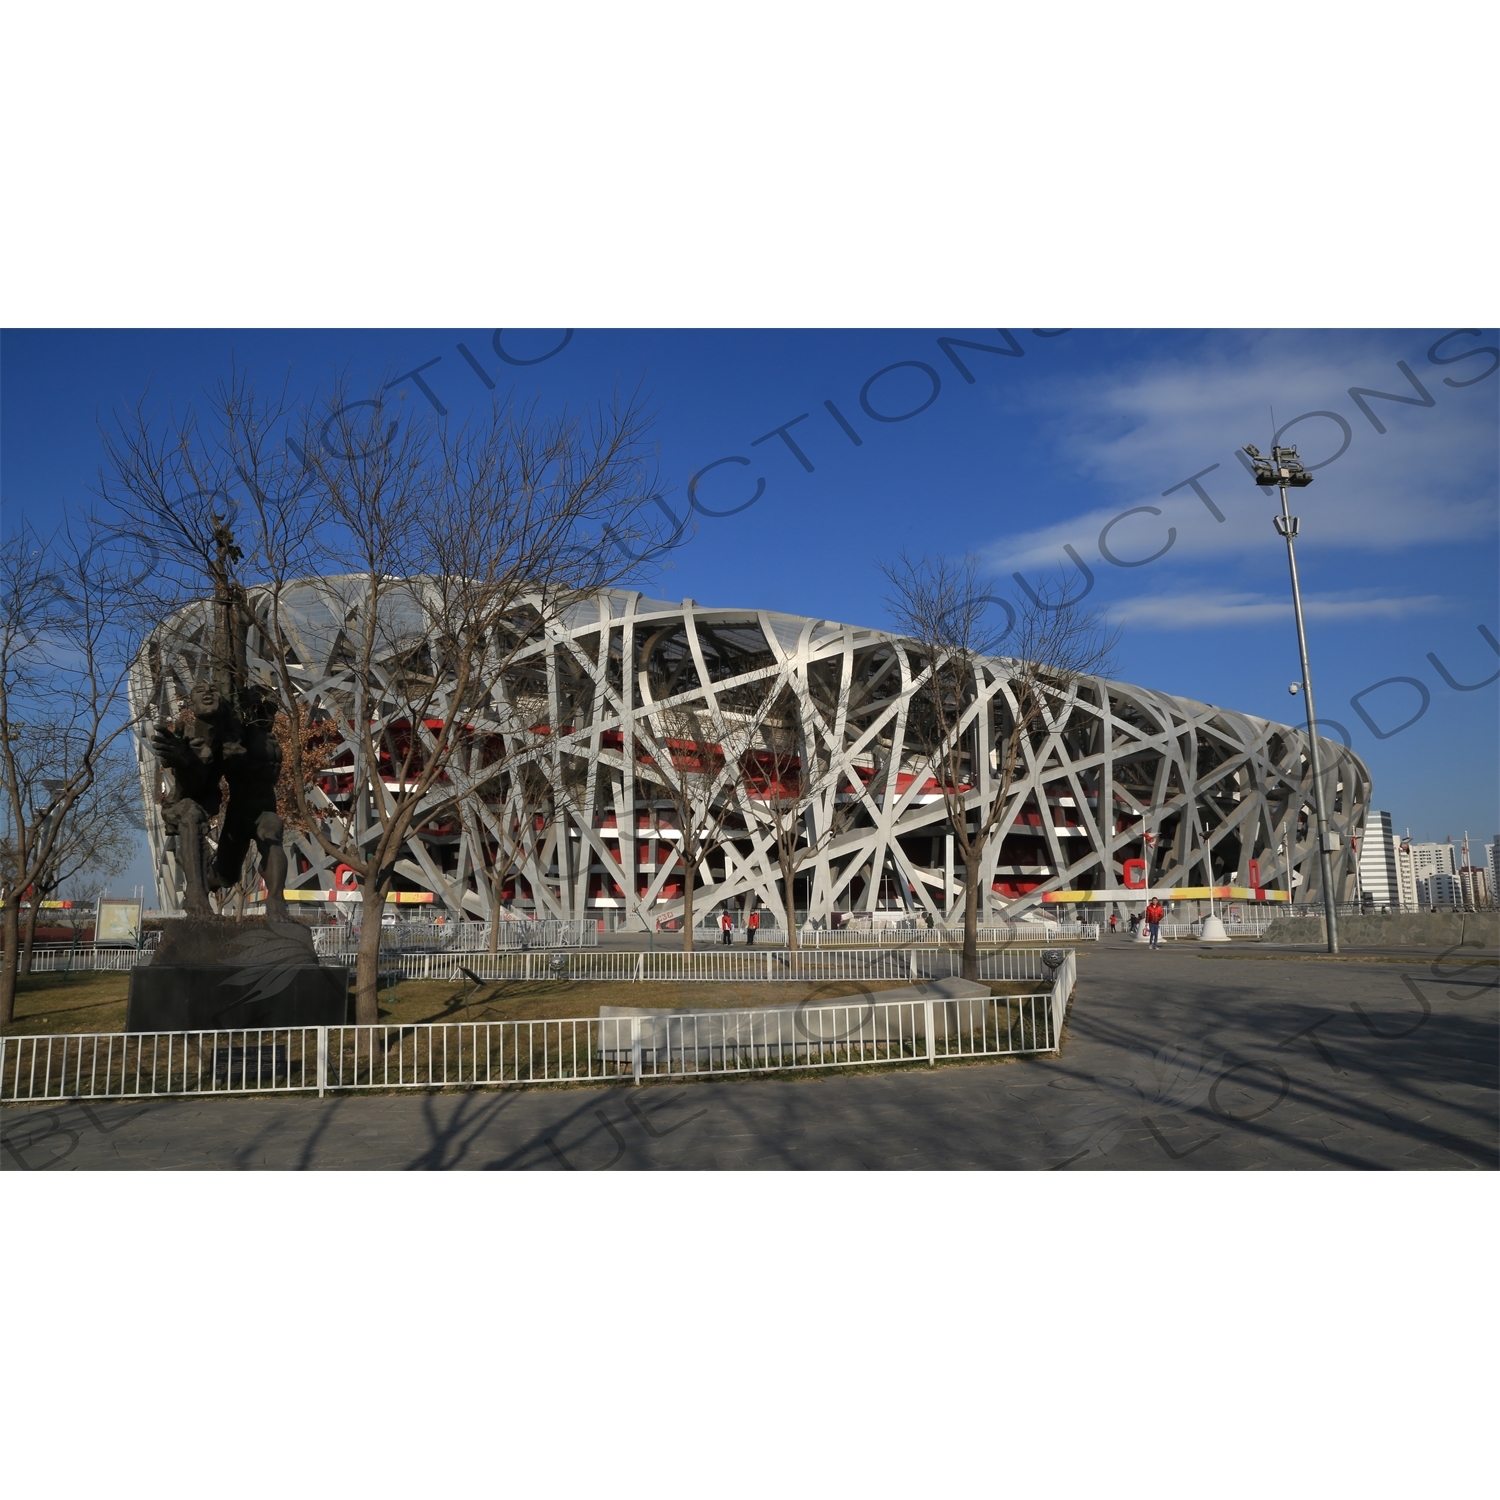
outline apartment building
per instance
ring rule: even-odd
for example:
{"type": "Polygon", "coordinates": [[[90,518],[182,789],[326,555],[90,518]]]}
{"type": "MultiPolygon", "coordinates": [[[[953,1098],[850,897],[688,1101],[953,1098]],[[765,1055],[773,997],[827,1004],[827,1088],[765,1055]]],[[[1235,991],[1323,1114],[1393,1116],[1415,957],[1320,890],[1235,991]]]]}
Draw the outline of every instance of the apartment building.
{"type": "Polygon", "coordinates": [[[1422,910],[1459,908],[1465,905],[1463,890],[1457,873],[1435,870],[1428,874],[1417,877],[1418,904],[1422,910]]]}
{"type": "Polygon", "coordinates": [[[1488,872],[1484,866],[1462,866],[1458,872],[1462,901],[1463,905],[1472,910],[1488,910],[1492,904],[1492,888],[1489,883],[1488,872]]]}
{"type": "Polygon", "coordinates": [[[1415,872],[1418,878],[1438,873],[1457,875],[1458,861],[1454,845],[1449,841],[1412,843],[1411,848],[1415,872]]]}
{"type": "Polygon", "coordinates": [[[1396,861],[1399,842],[1392,836],[1390,812],[1372,810],[1367,813],[1365,825],[1359,842],[1358,867],[1362,902],[1376,911],[1386,910],[1397,911],[1402,910],[1396,861]]]}

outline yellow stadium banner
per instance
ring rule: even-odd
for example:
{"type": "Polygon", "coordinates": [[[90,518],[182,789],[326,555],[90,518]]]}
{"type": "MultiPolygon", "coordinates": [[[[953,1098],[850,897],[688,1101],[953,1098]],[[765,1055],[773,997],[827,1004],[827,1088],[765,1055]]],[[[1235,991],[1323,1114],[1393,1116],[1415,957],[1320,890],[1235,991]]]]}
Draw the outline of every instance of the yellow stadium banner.
{"type": "Polygon", "coordinates": [[[1102,891],[1056,891],[1043,893],[1041,899],[1044,904],[1095,903],[1110,901],[1145,901],[1154,897],[1160,900],[1203,900],[1212,899],[1269,902],[1290,902],[1290,893],[1283,890],[1229,886],[1214,887],[1158,887],[1134,889],[1121,888],[1102,891]]]}
{"type": "MultiPolygon", "coordinates": [[[[283,898],[288,901],[309,902],[360,902],[363,898],[358,890],[326,890],[288,889],[283,891],[283,898]]],[[[401,891],[388,893],[385,898],[386,904],[413,904],[420,905],[433,904],[436,898],[433,892],[419,892],[401,891]]]]}

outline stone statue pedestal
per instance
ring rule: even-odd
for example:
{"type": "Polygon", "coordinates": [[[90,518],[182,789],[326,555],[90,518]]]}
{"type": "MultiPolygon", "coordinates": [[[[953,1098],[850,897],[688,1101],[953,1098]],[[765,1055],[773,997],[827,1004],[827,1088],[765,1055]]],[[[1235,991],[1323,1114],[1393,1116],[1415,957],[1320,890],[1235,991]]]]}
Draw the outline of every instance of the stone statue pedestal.
{"type": "Polygon", "coordinates": [[[346,1024],[353,1016],[346,968],[319,965],[308,928],[299,923],[258,918],[185,918],[172,920],[151,960],[131,971],[126,1031],[234,1030],[346,1024]]]}

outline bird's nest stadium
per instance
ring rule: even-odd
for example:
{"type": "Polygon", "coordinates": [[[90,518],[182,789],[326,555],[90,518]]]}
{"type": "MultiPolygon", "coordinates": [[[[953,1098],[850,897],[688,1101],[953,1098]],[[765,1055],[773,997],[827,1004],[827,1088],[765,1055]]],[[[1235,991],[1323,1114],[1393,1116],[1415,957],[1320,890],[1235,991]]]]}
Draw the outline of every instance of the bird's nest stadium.
{"type": "MultiPolygon", "coordinates": [[[[685,708],[727,748],[725,836],[697,877],[694,916],[756,904],[782,925],[786,918],[755,725],[767,698],[793,703],[803,764],[823,767],[822,789],[799,812],[805,856],[795,880],[795,921],[831,926],[870,912],[943,924],[961,921],[963,866],[955,868],[943,796],[906,733],[914,696],[913,645],[883,631],[763,610],[712,608],[611,589],[582,597],[538,627],[472,717],[466,753],[493,761],[523,743],[538,774],[524,800],[517,777],[487,781],[460,795],[473,766],[457,761],[395,865],[396,898],[467,917],[598,918],[609,929],[675,925],[684,910],[680,833],[656,766],[673,764],[673,726],[685,708]],[[491,879],[503,829],[534,829],[524,863],[502,883],[491,879]]],[[[1043,903],[1144,900],[1148,892],[1194,897],[1213,892],[1302,903],[1321,899],[1306,730],[1120,682],[1084,676],[1028,755],[981,871],[981,920],[1004,920],[1043,903]]],[[[206,664],[212,612],[206,603],[182,612],[147,645],[131,677],[147,827],[163,908],[180,909],[184,880],[161,823],[159,771],[148,744],[149,722],[179,713],[206,664]]],[[[351,723],[356,696],[345,638],[361,589],[356,579],[304,579],[282,597],[303,704],[313,717],[341,728],[351,723]]],[[[1352,845],[1369,804],[1370,774],[1348,747],[1321,741],[1338,900],[1355,899],[1352,845]]],[[[971,808],[995,795],[987,773],[1009,682],[1006,658],[990,657],[976,676],[971,808]]],[[[375,770],[360,771],[352,732],[318,779],[317,801],[330,817],[367,827],[375,770]]],[[[333,900],[351,880],[310,836],[288,830],[289,898],[333,900]]],[[[382,742],[395,751],[411,730],[397,705],[372,705],[382,742]]],[[[272,683],[251,631],[250,672],[272,683]]]]}

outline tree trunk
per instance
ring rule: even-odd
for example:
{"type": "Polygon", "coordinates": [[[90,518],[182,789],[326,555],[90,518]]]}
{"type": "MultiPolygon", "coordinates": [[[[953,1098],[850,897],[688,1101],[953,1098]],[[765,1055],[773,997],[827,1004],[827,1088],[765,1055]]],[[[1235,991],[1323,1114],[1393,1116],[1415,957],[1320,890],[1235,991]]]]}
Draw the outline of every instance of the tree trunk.
{"type": "Polygon", "coordinates": [[[361,933],[356,959],[355,994],[355,1015],[357,1025],[373,1025],[379,1022],[379,953],[384,911],[384,892],[367,884],[363,892],[361,933]]]}
{"type": "Polygon", "coordinates": [[[35,934],[41,902],[33,886],[33,900],[29,904],[21,955],[20,973],[28,976],[31,972],[35,934]]]}
{"type": "Polygon", "coordinates": [[[19,915],[20,890],[14,890],[3,904],[3,958],[0,962],[0,1025],[7,1025],[13,1020],[17,980],[17,964],[20,932],[19,915]]]}
{"type": "Polygon", "coordinates": [[[788,950],[795,952],[799,946],[798,932],[795,916],[795,868],[784,857],[781,862],[788,950]]]}
{"type": "Polygon", "coordinates": [[[499,945],[498,941],[499,929],[502,918],[501,892],[503,883],[502,879],[494,878],[492,869],[489,909],[489,928],[488,951],[491,956],[497,954],[499,945]]]}
{"type": "Polygon", "coordinates": [[[965,884],[964,907],[963,978],[973,980],[979,979],[978,964],[979,852],[964,855],[965,884]]]}
{"type": "Polygon", "coordinates": [[[684,861],[684,952],[693,952],[693,904],[695,880],[695,870],[684,861]]]}

